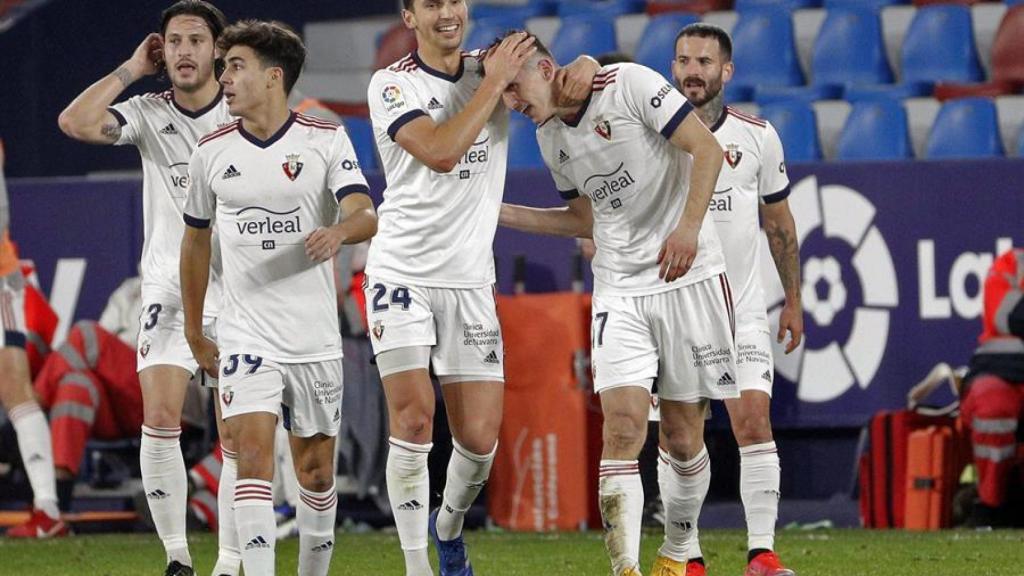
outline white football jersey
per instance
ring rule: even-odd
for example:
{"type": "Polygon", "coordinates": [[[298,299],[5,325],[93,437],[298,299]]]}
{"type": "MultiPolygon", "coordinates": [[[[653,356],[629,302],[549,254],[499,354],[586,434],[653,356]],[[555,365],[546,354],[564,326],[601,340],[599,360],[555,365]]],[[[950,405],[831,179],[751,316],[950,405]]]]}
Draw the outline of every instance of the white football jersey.
{"type": "Polygon", "coordinates": [[[371,244],[366,269],[367,275],[391,281],[431,287],[474,288],[494,284],[493,242],[503,192],[507,161],[508,111],[499,104],[484,128],[455,168],[449,173],[435,172],[394,142],[398,130],[408,122],[425,115],[440,124],[459,112],[473,96],[481,81],[479,73],[481,64],[473,53],[463,53],[460,71],[453,76],[435,70],[424,64],[415,52],[375,73],[368,88],[368,99],[372,123],[387,182],[383,203],[378,210],[378,231],[371,244]]]}
{"type": "MultiPolygon", "coordinates": [[[[115,145],[135,145],[141,154],[143,170],[143,195],[144,241],[141,265],[143,303],[162,302],[180,305],[179,256],[184,228],[182,214],[188,187],[188,161],[201,137],[234,121],[221,94],[206,108],[191,113],[174,101],[172,89],[161,93],[151,93],[130,98],[108,108],[121,125],[121,135],[115,145]]],[[[211,284],[206,300],[205,313],[209,316],[216,316],[220,300],[220,270],[219,253],[215,253],[211,263],[211,284]]]]}
{"type": "Polygon", "coordinates": [[[223,355],[235,353],[257,355],[282,363],[316,362],[342,357],[335,288],[331,260],[316,264],[305,255],[305,239],[318,227],[334,225],[338,218],[338,201],[348,193],[368,193],[368,188],[356,160],[354,149],[344,130],[336,124],[293,113],[285,125],[265,142],[257,139],[236,122],[201,139],[189,167],[190,185],[184,218],[189,226],[206,227],[213,221],[218,228],[223,261],[223,303],[217,326],[219,346],[223,355]]]}
{"type": "Polygon", "coordinates": [[[724,252],[735,304],[737,328],[752,325],[767,328],[767,318],[764,291],[759,273],[761,236],[759,224],[759,205],[781,201],[789,196],[789,181],[785,166],[782,144],[776,130],[766,121],[726,106],[721,118],[710,128],[723,148],[725,158],[709,209],[715,221],[724,252]]]}
{"type": "Polygon", "coordinates": [[[646,67],[634,64],[618,64],[602,68],[595,77],[593,91],[575,122],[566,122],[556,116],[538,128],[537,135],[543,157],[563,198],[572,199],[582,194],[591,199],[594,216],[593,234],[597,252],[592,264],[595,281],[594,294],[629,296],[653,294],[674,289],[704,280],[725,270],[724,258],[710,215],[705,216],[699,235],[697,255],[690,270],[671,284],[659,278],[658,255],[666,239],[679,223],[688,194],[692,157],[671,144],[669,138],[693,107],[664,77],[646,67]]]}

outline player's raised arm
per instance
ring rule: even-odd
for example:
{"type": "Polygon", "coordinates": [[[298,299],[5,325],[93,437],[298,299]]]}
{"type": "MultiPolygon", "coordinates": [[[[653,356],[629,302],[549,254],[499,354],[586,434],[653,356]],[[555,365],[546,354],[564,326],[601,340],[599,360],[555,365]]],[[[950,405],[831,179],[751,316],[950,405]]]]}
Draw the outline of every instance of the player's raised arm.
{"type": "Polygon", "coordinates": [[[436,172],[446,173],[451,171],[470,148],[499,103],[504,90],[515,77],[522,65],[534,53],[533,40],[524,33],[508,37],[487,53],[484,63],[487,74],[466,106],[448,120],[439,124],[435,123],[425,112],[398,128],[392,137],[402,148],[436,172]]]}
{"type": "Polygon", "coordinates": [[[499,225],[526,232],[570,237],[591,238],[593,226],[592,204],[590,200],[573,191],[568,195],[562,192],[563,198],[567,198],[567,207],[537,208],[508,204],[502,204],[499,216],[499,225]]]}
{"type": "Polygon", "coordinates": [[[150,33],[136,49],[132,56],[119,67],[90,86],[80,94],[63,110],[58,119],[59,128],[71,138],[92,144],[112,144],[120,138],[123,124],[108,108],[125,89],[138,79],[156,73],[162,60],[163,41],[160,34],[150,33]]]}
{"type": "Polygon", "coordinates": [[[693,158],[688,196],[680,222],[667,239],[659,257],[661,267],[660,276],[670,282],[686,274],[696,257],[699,232],[717,181],[723,160],[721,149],[713,135],[695,114],[687,114],[668,138],[674,146],[690,154],[693,158]]]}

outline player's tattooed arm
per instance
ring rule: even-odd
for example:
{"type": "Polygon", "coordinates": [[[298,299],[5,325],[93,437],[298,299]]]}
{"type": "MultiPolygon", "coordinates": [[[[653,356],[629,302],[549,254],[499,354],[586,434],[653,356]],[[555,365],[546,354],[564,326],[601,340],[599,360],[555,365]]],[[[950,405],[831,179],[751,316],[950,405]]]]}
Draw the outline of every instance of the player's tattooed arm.
{"type": "Polygon", "coordinates": [[[803,332],[799,245],[795,224],[787,200],[761,206],[762,218],[772,257],[785,292],[785,303],[780,314],[777,340],[781,343],[784,339],[786,330],[790,332],[791,338],[786,347],[787,354],[796,348],[801,343],[803,332]]]}
{"type": "Polygon", "coordinates": [[[124,66],[120,66],[111,74],[118,79],[121,83],[124,88],[128,88],[134,80],[132,73],[124,66]]]}
{"type": "Polygon", "coordinates": [[[104,139],[110,143],[116,142],[120,139],[122,131],[121,125],[115,119],[114,121],[105,123],[101,128],[101,133],[104,139]]]}

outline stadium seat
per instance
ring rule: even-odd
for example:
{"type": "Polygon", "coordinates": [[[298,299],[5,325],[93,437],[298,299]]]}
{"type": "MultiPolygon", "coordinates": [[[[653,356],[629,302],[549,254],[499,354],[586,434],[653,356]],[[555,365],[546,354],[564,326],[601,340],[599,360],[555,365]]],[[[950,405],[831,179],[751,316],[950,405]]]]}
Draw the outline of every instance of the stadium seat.
{"type": "Polygon", "coordinates": [[[508,167],[512,169],[533,169],[545,167],[536,136],[536,126],[529,118],[517,112],[513,112],[510,116],[508,147],[508,167]]]}
{"type": "Polygon", "coordinates": [[[897,160],[914,158],[909,135],[906,112],[901,101],[892,99],[877,99],[859,102],[853,106],[839,137],[836,153],[836,160],[897,160]]]}
{"type": "Polygon", "coordinates": [[[1011,7],[1005,14],[998,28],[992,47],[992,74],[994,80],[1011,82],[1019,85],[1024,83],[1024,3],[1011,7]]]}
{"type": "Polygon", "coordinates": [[[1016,141],[1016,156],[1020,157],[1024,157],[1024,126],[1023,124],[1016,141]]]}
{"type": "Polygon", "coordinates": [[[374,65],[374,70],[385,68],[416,49],[417,43],[414,31],[407,29],[402,22],[398,22],[381,35],[378,41],[378,47],[374,65]]]}
{"type": "Polygon", "coordinates": [[[837,8],[860,8],[878,11],[887,6],[893,5],[908,4],[907,0],[824,0],[824,7],[829,10],[837,8]]]}
{"type": "Polygon", "coordinates": [[[646,13],[653,16],[654,15],[672,12],[688,12],[702,14],[711,11],[729,10],[732,6],[732,0],[648,0],[646,9],[646,13]]]}
{"type": "Polygon", "coordinates": [[[757,86],[798,86],[804,84],[803,74],[800,68],[795,48],[791,17],[789,13],[779,10],[765,9],[741,13],[732,31],[734,50],[733,59],[736,69],[732,82],[733,90],[741,88],[751,89],[757,86]]]}
{"type": "Polygon", "coordinates": [[[378,162],[374,136],[371,123],[367,118],[355,117],[345,117],[341,119],[355,150],[358,161],[363,171],[370,172],[380,171],[380,167],[378,162]]]}
{"type": "Polygon", "coordinates": [[[989,0],[913,0],[913,4],[917,6],[942,5],[956,4],[966,6],[978,3],[984,1],[991,1],[989,0]]]}
{"type": "Polygon", "coordinates": [[[761,117],[771,122],[778,132],[783,145],[786,159],[795,162],[821,160],[821,151],[818,137],[815,113],[809,104],[802,102],[781,102],[761,107],[760,111],[761,117]]]}
{"type": "Polygon", "coordinates": [[[905,37],[901,52],[903,82],[915,82],[934,83],[942,81],[967,82],[977,82],[983,79],[983,74],[976,51],[969,8],[957,5],[938,5],[924,7],[917,10],[905,37]]]}
{"type": "Polygon", "coordinates": [[[926,158],[979,158],[1004,156],[1004,150],[1000,136],[995,103],[991,99],[981,98],[967,98],[945,102],[941,108],[930,131],[926,151],[926,158]]]}
{"type": "Polygon", "coordinates": [[[740,13],[751,10],[758,10],[766,8],[780,9],[789,12],[803,8],[811,8],[820,7],[822,3],[821,0],[736,0],[734,9],[740,13]]]}
{"type": "Polygon", "coordinates": [[[557,14],[562,17],[568,17],[580,15],[598,15],[610,18],[626,14],[643,12],[646,5],[644,0],[562,0],[558,3],[557,14]]]}
{"type": "Polygon", "coordinates": [[[473,50],[486,48],[497,38],[501,37],[507,31],[513,29],[525,29],[525,21],[512,18],[485,18],[474,20],[468,34],[464,40],[463,45],[466,50],[473,50]]]}
{"type": "Polygon", "coordinates": [[[931,86],[926,84],[915,83],[913,84],[894,84],[860,85],[848,86],[843,92],[843,98],[851,102],[881,98],[890,99],[901,99],[931,96],[931,86]]]}
{"type": "Polygon", "coordinates": [[[876,11],[857,8],[836,8],[829,11],[815,41],[811,67],[811,82],[816,85],[833,85],[837,86],[887,84],[893,83],[893,76],[886,58],[880,19],[876,11]]]}
{"type": "Polygon", "coordinates": [[[494,4],[483,2],[471,2],[470,14],[473,19],[486,18],[508,18],[523,20],[534,17],[554,15],[557,7],[557,0],[525,0],[518,4],[512,4],[506,3],[494,4]]]}
{"type": "Polygon", "coordinates": [[[634,53],[634,60],[638,63],[644,65],[671,78],[671,63],[675,49],[675,40],[678,33],[684,26],[698,21],[698,17],[692,14],[680,13],[670,13],[651,18],[645,28],[634,53]]]}
{"type": "Polygon", "coordinates": [[[842,95],[842,90],[839,86],[829,85],[813,85],[811,86],[757,86],[753,92],[753,100],[760,105],[765,105],[779,102],[794,101],[809,103],[820,100],[839,99],[842,95]]]}
{"type": "Polygon", "coordinates": [[[614,25],[611,20],[603,17],[579,16],[572,16],[563,20],[550,46],[551,51],[556,61],[562,64],[567,64],[582,54],[596,55],[617,50],[614,25]]]}

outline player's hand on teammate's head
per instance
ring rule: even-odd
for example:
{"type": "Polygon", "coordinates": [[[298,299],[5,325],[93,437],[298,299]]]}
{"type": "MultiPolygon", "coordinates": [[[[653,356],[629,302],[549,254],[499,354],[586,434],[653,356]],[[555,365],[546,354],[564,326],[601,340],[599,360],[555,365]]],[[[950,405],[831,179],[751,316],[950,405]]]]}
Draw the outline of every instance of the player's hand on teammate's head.
{"type": "Polygon", "coordinates": [[[146,37],[135,50],[128,63],[132,66],[131,72],[138,77],[152,75],[158,72],[164,66],[163,59],[163,39],[161,35],[157,33],[150,33],[146,37]]]}
{"type": "Polygon", "coordinates": [[[583,54],[566,67],[561,68],[556,71],[554,80],[555,84],[555,93],[556,107],[573,107],[582,104],[591,92],[594,78],[600,67],[596,60],[583,54]]]}
{"type": "Polygon", "coordinates": [[[803,325],[803,313],[802,306],[799,302],[795,303],[791,303],[787,301],[781,311],[779,319],[779,328],[777,336],[777,342],[781,344],[785,341],[786,332],[790,332],[790,339],[785,348],[785,354],[789,354],[801,344],[804,330],[803,325]]]}
{"type": "Polygon", "coordinates": [[[679,226],[667,237],[659,254],[658,261],[660,266],[659,277],[667,282],[672,282],[686,274],[692,265],[697,255],[699,230],[684,226],[679,226]]]}
{"type": "Polygon", "coordinates": [[[535,37],[525,32],[516,32],[507,36],[498,43],[489,48],[485,56],[483,65],[487,76],[492,77],[500,81],[505,85],[512,83],[526,61],[536,52],[535,37]]]}

